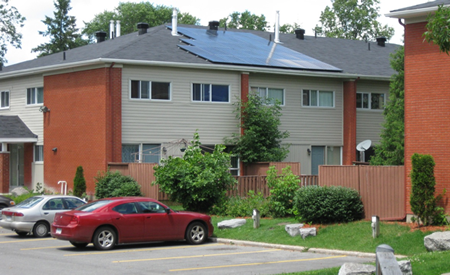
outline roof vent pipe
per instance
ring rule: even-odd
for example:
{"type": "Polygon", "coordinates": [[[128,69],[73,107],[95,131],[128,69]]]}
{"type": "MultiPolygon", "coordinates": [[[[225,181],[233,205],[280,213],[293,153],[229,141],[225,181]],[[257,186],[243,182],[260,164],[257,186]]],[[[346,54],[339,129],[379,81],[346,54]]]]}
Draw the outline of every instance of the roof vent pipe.
{"type": "Polygon", "coordinates": [[[377,45],[383,47],[385,47],[385,43],[387,39],[384,37],[378,37],[376,38],[377,42],[377,45]]]}
{"type": "Polygon", "coordinates": [[[172,22],[172,33],[171,31],[172,36],[178,36],[177,25],[177,17],[178,11],[174,8],[173,7],[172,22]]]}
{"type": "Polygon", "coordinates": [[[113,39],[114,37],[114,20],[110,20],[110,39],[113,39]]]}
{"type": "Polygon", "coordinates": [[[305,34],[305,30],[303,29],[297,29],[295,30],[296,38],[302,40],[304,40],[305,39],[304,34],[305,34]]]}
{"type": "Polygon", "coordinates": [[[138,35],[141,35],[147,33],[147,29],[149,28],[149,25],[150,24],[141,22],[137,24],[137,29],[139,30],[138,35]]]}
{"type": "Polygon", "coordinates": [[[210,21],[208,25],[209,25],[209,29],[207,29],[207,34],[216,35],[217,35],[217,31],[219,26],[219,22],[217,21],[210,21]]]}
{"type": "Polygon", "coordinates": [[[120,28],[121,30],[120,20],[117,20],[116,23],[116,37],[120,37],[121,33],[121,32],[120,28]]]}
{"type": "Polygon", "coordinates": [[[280,26],[279,19],[279,11],[276,11],[275,29],[275,33],[274,42],[276,43],[280,43],[279,36],[279,30],[280,26]]]}
{"type": "Polygon", "coordinates": [[[106,32],[102,31],[97,31],[95,34],[97,40],[97,44],[98,43],[105,41],[106,35],[107,35],[106,32]]]}

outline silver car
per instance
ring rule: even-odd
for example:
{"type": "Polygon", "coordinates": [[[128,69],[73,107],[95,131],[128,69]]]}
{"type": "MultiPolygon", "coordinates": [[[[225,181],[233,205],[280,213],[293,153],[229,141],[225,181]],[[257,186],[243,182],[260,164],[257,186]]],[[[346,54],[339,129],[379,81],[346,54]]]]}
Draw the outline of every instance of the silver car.
{"type": "Polygon", "coordinates": [[[31,232],[36,237],[44,237],[48,235],[50,227],[53,222],[56,213],[61,212],[68,211],[86,203],[86,202],[74,196],[54,195],[40,195],[38,196],[31,197],[13,207],[6,208],[2,209],[2,218],[0,222],[1,227],[15,231],[20,236],[25,236],[31,232]]]}

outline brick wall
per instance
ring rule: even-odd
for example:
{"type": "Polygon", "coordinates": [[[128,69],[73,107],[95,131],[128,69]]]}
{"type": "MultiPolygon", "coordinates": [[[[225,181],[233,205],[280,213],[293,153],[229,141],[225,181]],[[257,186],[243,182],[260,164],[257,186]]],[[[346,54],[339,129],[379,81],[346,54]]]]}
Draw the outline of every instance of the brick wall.
{"type": "Polygon", "coordinates": [[[44,164],[44,182],[46,188],[52,188],[56,191],[60,191],[60,186],[56,183],[61,180],[67,181],[69,189],[73,189],[73,181],[77,166],[83,166],[88,193],[94,193],[95,189],[94,178],[99,171],[106,171],[108,162],[121,162],[121,68],[103,68],[98,69],[48,76],[44,76],[44,105],[48,107],[51,111],[44,114],[44,164]]]}
{"type": "Polygon", "coordinates": [[[345,81],[344,84],[344,108],[343,137],[344,142],[343,153],[343,165],[352,165],[353,161],[356,161],[356,86],[357,88],[356,81],[345,81]]]}
{"type": "Polygon", "coordinates": [[[10,153],[8,152],[0,152],[0,193],[9,193],[9,177],[10,153]]]}
{"type": "MultiPolygon", "coordinates": [[[[411,189],[411,181],[409,175],[411,171],[411,156],[415,153],[432,155],[435,161],[436,194],[441,193],[444,188],[450,190],[450,149],[449,145],[450,129],[449,125],[450,119],[450,79],[449,75],[450,57],[444,53],[440,53],[438,47],[423,41],[423,35],[426,23],[407,24],[405,31],[405,156],[406,200],[407,214],[413,214],[409,204],[411,189]]],[[[450,214],[449,191],[442,204],[446,208],[446,212],[450,214]]]]}

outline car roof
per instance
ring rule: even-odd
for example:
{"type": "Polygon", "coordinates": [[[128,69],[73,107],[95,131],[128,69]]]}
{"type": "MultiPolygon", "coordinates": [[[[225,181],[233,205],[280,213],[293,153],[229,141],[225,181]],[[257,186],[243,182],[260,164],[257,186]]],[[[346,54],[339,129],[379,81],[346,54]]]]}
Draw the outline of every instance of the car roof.
{"type": "Polygon", "coordinates": [[[103,198],[98,200],[104,200],[121,201],[153,201],[157,202],[158,201],[152,198],[144,197],[113,197],[109,198],[103,198]]]}

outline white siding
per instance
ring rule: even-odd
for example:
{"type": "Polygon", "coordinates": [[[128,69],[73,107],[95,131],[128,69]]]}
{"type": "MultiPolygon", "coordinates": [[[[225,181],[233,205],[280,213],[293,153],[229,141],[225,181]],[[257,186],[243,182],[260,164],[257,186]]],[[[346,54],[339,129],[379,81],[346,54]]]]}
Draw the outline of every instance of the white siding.
{"type": "MultiPolygon", "coordinates": [[[[375,144],[379,143],[382,126],[384,122],[384,116],[382,110],[365,110],[357,109],[357,144],[365,140],[371,140],[375,144]]],[[[386,101],[389,97],[389,82],[362,81],[357,81],[357,92],[365,93],[385,93],[386,101]]]]}
{"type": "Polygon", "coordinates": [[[122,80],[122,143],[126,144],[141,143],[157,143],[168,142],[182,138],[191,140],[197,128],[202,144],[211,144],[224,143],[223,138],[231,136],[233,132],[239,133],[238,123],[233,112],[235,108],[233,104],[240,94],[240,74],[235,72],[221,72],[202,70],[187,70],[170,68],[152,67],[124,66],[122,80]],[[143,80],[167,82],[171,82],[171,101],[160,101],[130,100],[130,80],[143,80]],[[192,83],[216,84],[229,85],[230,89],[230,103],[192,102],[191,97],[192,83]]]}
{"type": "Polygon", "coordinates": [[[21,119],[34,134],[38,135],[38,144],[42,146],[44,141],[43,136],[43,114],[39,110],[40,105],[27,106],[27,88],[38,87],[43,87],[43,78],[41,74],[39,76],[16,78],[9,80],[4,80],[0,81],[0,91],[9,90],[10,92],[10,109],[0,109],[0,115],[5,115],[9,116],[14,115],[18,115],[21,119]]]}

